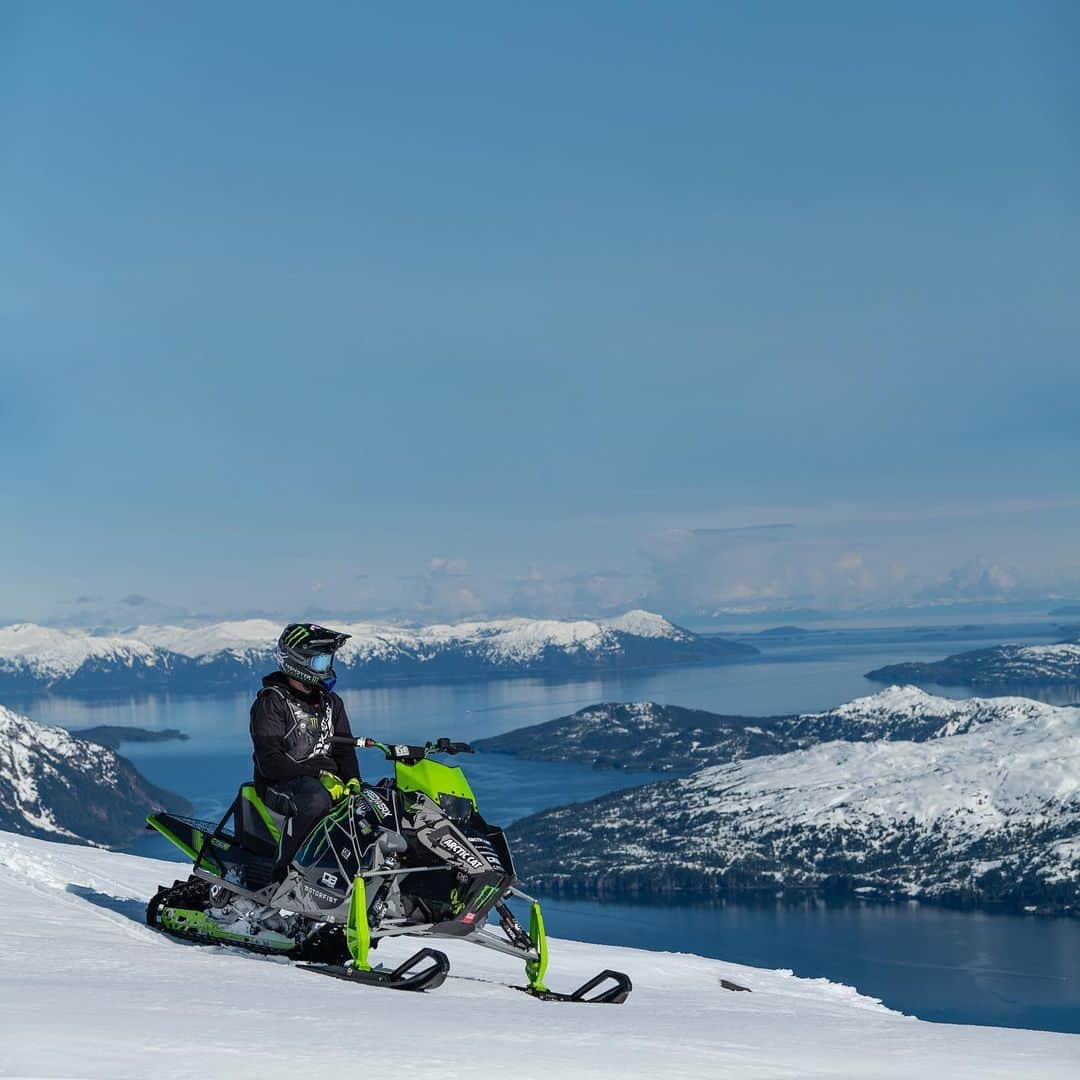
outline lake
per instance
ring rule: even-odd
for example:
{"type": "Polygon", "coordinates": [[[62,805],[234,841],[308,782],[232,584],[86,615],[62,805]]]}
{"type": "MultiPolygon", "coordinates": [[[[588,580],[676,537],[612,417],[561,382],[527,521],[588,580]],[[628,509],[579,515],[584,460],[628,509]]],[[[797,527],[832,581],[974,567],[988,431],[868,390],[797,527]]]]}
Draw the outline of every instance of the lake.
{"type": "MultiPolygon", "coordinates": [[[[918,905],[726,904],[672,906],[575,902],[547,899],[544,912],[552,936],[695,953],[847,983],[897,1009],[930,1020],[1080,1031],[1080,920],[956,912],[918,905]]],[[[412,743],[444,735],[468,740],[547,720],[602,701],[652,700],[732,714],[762,715],[821,710],[881,688],[863,679],[865,670],[904,660],[938,659],[947,654],[1009,641],[1040,642],[1056,639],[1054,622],[1048,620],[989,627],[900,627],[840,629],[772,638],[746,637],[764,651],[760,659],[735,665],[631,671],[568,682],[526,678],[494,681],[352,689],[340,686],[356,734],[412,743]]],[[[45,697],[10,702],[39,721],[74,728],[103,724],[179,729],[192,736],[189,742],[126,745],[122,750],[151,780],[190,798],[201,816],[220,815],[251,770],[247,723],[251,692],[196,697],[163,695],[114,701],[45,697]]],[[[581,801],[654,778],[597,771],[578,765],[526,762],[494,754],[461,758],[486,816],[502,825],[549,806],[581,801]]],[[[140,853],[172,858],[175,848],[150,834],[136,846],[140,853]]],[[[361,752],[361,769],[372,780],[387,771],[380,754],[361,752]]],[[[968,692],[952,687],[938,692],[961,698],[968,692]]]]}

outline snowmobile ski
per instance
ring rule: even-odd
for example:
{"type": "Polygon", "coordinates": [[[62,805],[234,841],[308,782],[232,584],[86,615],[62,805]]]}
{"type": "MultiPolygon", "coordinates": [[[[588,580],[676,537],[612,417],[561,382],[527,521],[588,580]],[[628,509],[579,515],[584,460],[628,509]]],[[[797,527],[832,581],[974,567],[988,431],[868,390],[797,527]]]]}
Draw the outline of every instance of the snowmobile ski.
{"type": "Polygon", "coordinates": [[[542,911],[538,902],[533,901],[530,910],[530,925],[528,937],[535,959],[525,962],[528,985],[514,987],[540,1000],[592,1004],[620,1004],[625,1002],[632,990],[631,979],[624,973],[608,969],[599,973],[570,993],[566,994],[550,990],[543,981],[548,963],[547,939],[542,911]],[[593,994],[596,989],[609,982],[613,984],[593,994]]]}
{"type": "Polygon", "coordinates": [[[445,981],[450,969],[449,959],[442,951],[423,947],[394,969],[376,968],[361,969],[351,964],[341,965],[323,965],[302,963],[296,966],[304,970],[363,985],[414,992],[437,988],[445,981]]]}
{"type": "Polygon", "coordinates": [[[626,1001],[632,990],[631,979],[624,973],[608,969],[599,973],[569,994],[553,991],[545,987],[517,986],[513,987],[532,996],[539,1000],[583,1004],[621,1004],[626,1001]],[[597,988],[608,982],[613,984],[594,994],[597,988]]]}

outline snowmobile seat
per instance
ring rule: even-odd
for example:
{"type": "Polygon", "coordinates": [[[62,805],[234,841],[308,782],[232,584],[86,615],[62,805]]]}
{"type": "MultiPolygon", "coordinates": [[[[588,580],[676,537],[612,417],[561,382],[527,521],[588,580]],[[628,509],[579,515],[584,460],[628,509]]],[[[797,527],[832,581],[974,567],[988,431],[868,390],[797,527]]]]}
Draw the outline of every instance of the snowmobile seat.
{"type": "Polygon", "coordinates": [[[234,807],[234,826],[236,838],[245,849],[255,854],[275,857],[287,817],[288,801],[279,802],[271,795],[265,800],[258,795],[254,783],[244,783],[239,789],[234,807]]]}

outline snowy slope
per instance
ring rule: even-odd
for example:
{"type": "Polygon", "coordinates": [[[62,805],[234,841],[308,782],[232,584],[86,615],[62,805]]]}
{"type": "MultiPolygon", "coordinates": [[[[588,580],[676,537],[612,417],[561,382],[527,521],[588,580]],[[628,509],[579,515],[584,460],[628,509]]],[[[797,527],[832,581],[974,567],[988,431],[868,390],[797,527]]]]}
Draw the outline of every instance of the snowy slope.
{"type": "MultiPolygon", "coordinates": [[[[564,988],[606,966],[627,970],[636,984],[631,1000],[620,1007],[579,1007],[538,1002],[497,984],[520,977],[519,965],[505,957],[455,942],[446,947],[457,975],[435,992],[410,996],[322,979],[277,961],[170,941],[141,925],[144,901],[161,881],[171,881],[177,866],[93,849],[52,844],[0,833],[0,929],[5,955],[0,971],[0,1076],[183,1080],[225,1077],[289,1078],[332,1071],[334,1075],[514,1076],[525,1080],[737,1078],[741,1080],[812,1080],[816,1078],[994,1080],[1073,1078],[1080,1069],[1080,1037],[1049,1033],[930,1024],[899,1015],[843,986],[694,957],[552,940],[551,983],[564,988]],[[721,977],[750,987],[753,993],[731,993],[720,986],[721,977]]],[[[388,959],[403,958],[415,943],[383,943],[388,959]]]]}
{"type": "Polygon", "coordinates": [[[165,805],[182,808],[186,801],[149,783],[128,760],[99,744],[75,737],[61,728],[41,725],[0,705],[0,827],[31,835],[59,837],[81,842],[122,844],[141,832],[147,812],[165,805]]]}
{"type": "Polygon", "coordinates": [[[223,654],[245,661],[253,659],[261,662],[271,655],[276,640],[282,629],[279,624],[262,619],[221,622],[193,628],[170,626],[139,626],[132,633],[132,637],[162,651],[175,653],[190,659],[202,659],[223,654]]]}
{"type": "Polygon", "coordinates": [[[161,652],[146,642],[136,638],[116,635],[100,636],[78,629],[65,630],[25,623],[0,627],[0,678],[21,676],[47,684],[72,678],[78,673],[92,673],[100,670],[125,671],[135,678],[144,678],[162,674],[166,661],[161,652]]]}
{"type": "MultiPolygon", "coordinates": [[[[338,671],[351,672],[357,682],[399,678],[464,677],[562,672],[618,666],[734,659],[755,654],[753,647],[694,635],[649,612],[634,611],[613,619],[566,621],[521,618],[410,628],[363,623],[333,625],[353,636],[338,653],[338,671]]],[[[97,637],[82,630],[63,630],[24,624],[0,629],[0,689],[120,690],[167,686],[190,690],[249,681],[273,665],[273,650],[281,625],[260,619],[216,623],[202,627],[141,626],[126,636],[97,637]]]]}
{"type": "Polygon", "coordinates": [[[952,702],[908,688],[897,688],[841,707],[862,724],[887,724],[905,707],[913,720],[925,715],[941,728],[927,741],[833,741],[784,754],[761,756],[700,770],[690,777],[605,796],[582,808],[556,808],[515,824],[510,831],[518,862],[532,880],[589,893],[719,892],[784,887],[951,900],[1029,904],[1061,910],[1080,909],[1080,708],[1059,708],[1017,698],[952,702]]]}

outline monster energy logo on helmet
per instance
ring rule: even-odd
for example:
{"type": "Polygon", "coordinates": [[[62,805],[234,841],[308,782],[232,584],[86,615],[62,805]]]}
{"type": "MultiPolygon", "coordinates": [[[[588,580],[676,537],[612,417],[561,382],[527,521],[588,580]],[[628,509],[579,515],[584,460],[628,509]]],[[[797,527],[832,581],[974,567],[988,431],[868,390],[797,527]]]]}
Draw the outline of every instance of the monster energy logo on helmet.
{"type": "Polygon", "coordinates": [[[277,641],[276,656],[280,669],[291,678],[330,690],[336,682],[336,675],[332,667],[333,655],[351,635],[310,623],[293,623],[285,627],[277,641]]]}

